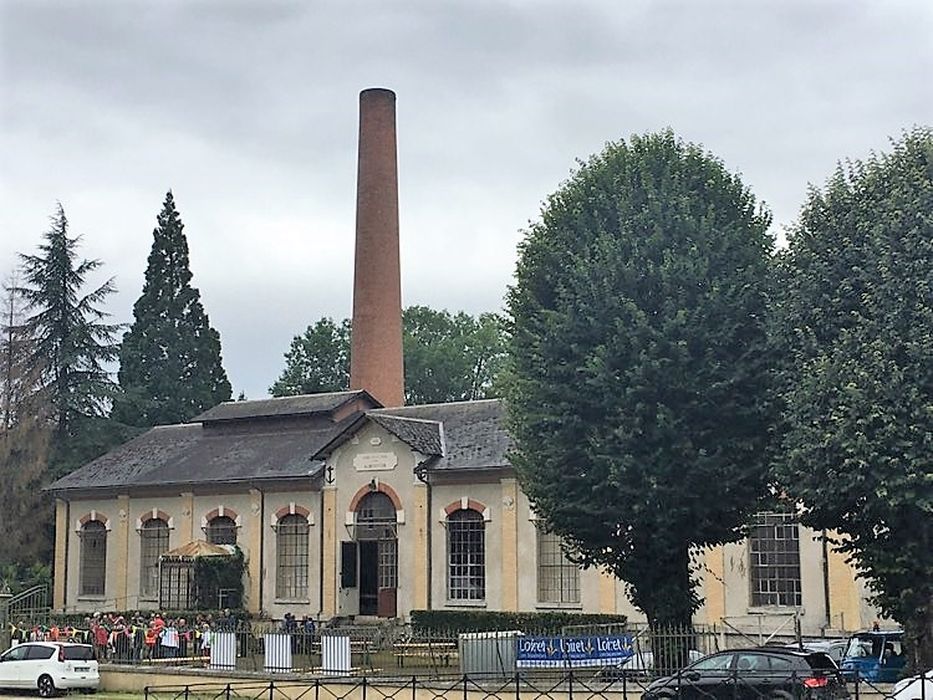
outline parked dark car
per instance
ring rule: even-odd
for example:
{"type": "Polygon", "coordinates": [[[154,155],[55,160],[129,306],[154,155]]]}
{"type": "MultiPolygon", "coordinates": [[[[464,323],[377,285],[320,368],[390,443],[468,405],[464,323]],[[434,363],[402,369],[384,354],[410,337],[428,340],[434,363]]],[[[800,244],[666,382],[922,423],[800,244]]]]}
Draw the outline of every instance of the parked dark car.
{"type": "Polygon", "coordinates": [[[715,653],[691,664],[677,674],[657,679],[647,687],[642,700],[670,700],[674,698],[714,700],[774,700],[807,698],[817,700],[839,700],[849,697],[844,680],[837,665],[826,653],[776,647],[734,650],[715,653]]]}

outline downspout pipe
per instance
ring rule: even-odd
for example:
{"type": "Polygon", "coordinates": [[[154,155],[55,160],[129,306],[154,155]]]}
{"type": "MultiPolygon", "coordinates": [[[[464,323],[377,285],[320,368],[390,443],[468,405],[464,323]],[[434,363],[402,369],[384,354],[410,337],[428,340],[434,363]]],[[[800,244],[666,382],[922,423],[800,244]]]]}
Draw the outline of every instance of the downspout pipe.
{"type": "Polygon", "coordinates": [[[432,537],[433,527],[431,515],[432,511],[432,498],[431,483],[429,477],[427,464],[431,458],[421,461],[415,468],[414,472],[417,479],[426,486],[426,538],[427,554],[426,558],[427,574],[426,606],[428,610],[432,610],[432,594],[433,586],[432,563],[433,559],[432,552],[432,537]]]}

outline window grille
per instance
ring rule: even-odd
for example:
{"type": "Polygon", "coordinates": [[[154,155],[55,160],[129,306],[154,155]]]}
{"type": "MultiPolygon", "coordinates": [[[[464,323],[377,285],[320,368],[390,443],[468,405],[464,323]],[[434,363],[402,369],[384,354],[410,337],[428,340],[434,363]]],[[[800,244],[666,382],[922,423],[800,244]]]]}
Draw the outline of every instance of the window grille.
{"type": "Polygon", "coordinates": [[[307,518],[298,514],[289,514],[280,519],[276,526],[276,597],[280,599],[295,600],[307,600],[309,593],[309,524],[307,518]]]}
{"type": "Polygon", "coordinates": [[[228,516],[217,516],[210,520],[206,530],[207,541],[212,544],[223,545],[235,545],[237,542],[237,527],[235,521],[228,516]]]}
{"type": "Polygon", "coordinates": [[[750,559],[751,605],[756,606],[784,606],[799,607],[802,603],[799,544],[799,530],[793,513],[758,513],[755,518],[748,540],[750,559]]]}
{"type": "Polygon", "coordinates": [[[140,531],[140,597],[153,599],[159,595],[159,557],[168,550],[169,540],[169,531],[168,524],[160,518],[152,518],[144,522],[140,531]]]}
{"type": "Polygon", "coordinates": [[[194,581],[194,563],[190,561],[174,560],[162,560],[161,566],[159,606],[163,609],[172,610],[191,610],[196,604],[196,589],[194,581]]]}
{"type": "Polygon", "coordinates": [[[579,569],[577,565],[570,561],[562,548],[560,539],[557,535],[541,530],[537,530],[538,600],[543,603],[580,603],[579,569]]]}
{"type": "Polygon", "coordinates": [[[482,514],[472,509],[461,509],[449,514],[447,521],[448,587],[448,599],[453,600],[485,600],[485,524],[482,514]]]}
{"type": "Polygon", "coordinates": [[[81,543],[80,552],[81,556],[80,569],[80,582],[79,589],[81,595],[89,595],[102,596],[105,592],[106,564],[106,546],[107,532],[104,524],[95,520],[85,523],[81,530],[81,543]]]}

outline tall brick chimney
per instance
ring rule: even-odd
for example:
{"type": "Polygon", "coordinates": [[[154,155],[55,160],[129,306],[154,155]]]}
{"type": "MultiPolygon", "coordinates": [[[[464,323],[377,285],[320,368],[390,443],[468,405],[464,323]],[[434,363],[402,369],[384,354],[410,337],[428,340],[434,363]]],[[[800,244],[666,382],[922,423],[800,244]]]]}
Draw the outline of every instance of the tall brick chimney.
{"type": "Polygon", "coordinates": [[[360,92],[360,109],[355,257],[353,302],[350,389],[365,389],[386,407],[404,406],[404,378],[402,340],[396,140],[395,93],[388,89],[372,88],[360,92]]]}

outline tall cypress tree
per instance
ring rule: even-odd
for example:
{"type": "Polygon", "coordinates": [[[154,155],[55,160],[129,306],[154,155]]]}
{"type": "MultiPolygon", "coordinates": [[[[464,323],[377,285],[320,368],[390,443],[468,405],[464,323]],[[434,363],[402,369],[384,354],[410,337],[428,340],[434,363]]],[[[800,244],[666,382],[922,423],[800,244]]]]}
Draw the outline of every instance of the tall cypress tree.
{"type": "Polygon", "coordinates": [[[144,426],[185,421],[209,407],[231,398],[232,389],[221,361],[220,335],[210,325],[197,289],[191,285],[188,248],[182,222],[170,190],[157,221],[142,294],[134,306],[134,322],[124,337],[120,355],[119,383],[124,392],[114,405],[114,418],[131,425],[144,426]]]}

